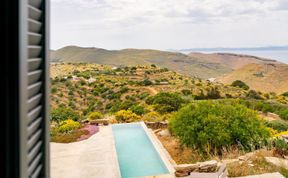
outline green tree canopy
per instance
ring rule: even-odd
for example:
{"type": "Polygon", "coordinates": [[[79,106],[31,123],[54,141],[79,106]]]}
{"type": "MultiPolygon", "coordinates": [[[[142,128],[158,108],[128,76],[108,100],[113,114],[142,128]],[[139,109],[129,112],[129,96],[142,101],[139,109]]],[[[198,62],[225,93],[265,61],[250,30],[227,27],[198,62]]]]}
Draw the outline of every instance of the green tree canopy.
{"type": "Polygon", "coordinates": [[[155,105],[155,110],[160,113],[166,113],[176,111],[185,103],[185,101],[179,94],[175,93],[162,92],[147,98],[146,103],[150,105],[155,105]]]}
{"type": "Polygon", "coordinates": [[[79,113],[70,108],[65,106],[62,106],[54,109],[52,109],[51,113],[51,117],[52,121],[60,122],[68,119],[72,119],[72,120],[76,121],[80,119],[80,117],[79,113]]]}
{"type": "Polygon", "coordinates": [[[257,118],[257,114],[253,111],[242,105],[238,104],[227,104],[215,101],[202,101],[187,105],[178,111],[174,116],[169,123],[169,127],[172,133],[180,138],[180,140],[183,144],[203,152],[218,152],[222,150],[222,148],[228,147],[232,145],[237,145],[246,150],[250,150],[261,146],[269,135],[269,133],[261,121],[257,118]]]}
{"type": "Polygon", "coordinates": [[[235,87],[243,88],[244,90],[248,90],[250,88],[247,84],[240,80],[235,80],[234,83],[233,81],[231,85],[235,87]]]}

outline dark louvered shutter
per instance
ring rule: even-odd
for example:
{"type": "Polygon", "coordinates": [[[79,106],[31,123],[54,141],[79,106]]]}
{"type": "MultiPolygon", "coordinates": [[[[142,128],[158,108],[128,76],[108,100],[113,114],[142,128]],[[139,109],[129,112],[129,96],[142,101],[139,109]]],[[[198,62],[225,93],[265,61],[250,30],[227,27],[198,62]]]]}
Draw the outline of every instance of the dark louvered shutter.
{"type": "Polygon", "coordinates": [[[48,85],[49,73],[48,68],[49,62],[47,57],[49,52],[48,38],[48,0],[20,0],[20,41],[19,45],[20,51],[20,92],[20,155],[21,162],[20,169],[20,175],[23,177],[29,177],[33,178],[40,177],[48,177],[49,156],[48,135],[49,126],[48,95],[48,85]]]}

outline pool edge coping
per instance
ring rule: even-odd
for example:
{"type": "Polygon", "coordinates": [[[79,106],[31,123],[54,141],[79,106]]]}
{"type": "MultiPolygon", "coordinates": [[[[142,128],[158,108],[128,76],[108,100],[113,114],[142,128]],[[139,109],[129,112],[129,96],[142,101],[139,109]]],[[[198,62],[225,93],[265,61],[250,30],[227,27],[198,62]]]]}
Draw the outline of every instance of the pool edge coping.
{"type": "Polygon", "coordinates": [[[113,126],[109,125],[109,128],[111,132],[112,136],[112,145],[113,145],[112,147],[115,160],[116,160],[117,172],[119,178],[122,178],[120,168],[118,157],[116,149],[115,140],[115,138],[113,132],[112,127],[113,126]]]}
{"type": "Polygon", "coordinates": [[[168,157],[165,153],[163,149],[165,149],[162,145],[162,149],[161,146],[158,142],[159,142],[158,138],[153,137],[152,133],[151,132],[146,125],[145,122],[139,122],[145,131],[147,135],[154,147],[157,152],[162,160],[167,169],[170,174],[173,173],[173,175],[175,171],[174,167],[170,161],[168,157]]]}

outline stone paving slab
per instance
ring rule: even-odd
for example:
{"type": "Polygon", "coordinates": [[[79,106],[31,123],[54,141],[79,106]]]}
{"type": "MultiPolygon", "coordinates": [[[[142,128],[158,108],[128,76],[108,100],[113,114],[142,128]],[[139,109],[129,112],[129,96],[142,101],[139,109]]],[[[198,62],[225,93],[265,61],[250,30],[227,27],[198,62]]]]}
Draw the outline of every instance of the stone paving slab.
{"type": "Polygon", "coordinates": [[[279,158],[275,157],[265,157],[266,161],[275,165],[279,167],[284,167],[282,168],[288,169],[288,160],[286,159],[279,158]]]}
{"type": "Polygon", "coordinates": [[[60,143],[50,143],[51,151],[51,178],[120,178],[120,172],[117,159],[116,152],[114,144],[114,139],[111,126],[101,126],[99,132],[89,138],[89,139],[78,142],[70,143],[66,144],[60,143]]]}
{"type": "Polygon", "coordinates": [[[269,173],[258,175],[249,176],[239,177],[237,178],[286,178],[284,176],[277,172],[278,173],[269,173]]]}

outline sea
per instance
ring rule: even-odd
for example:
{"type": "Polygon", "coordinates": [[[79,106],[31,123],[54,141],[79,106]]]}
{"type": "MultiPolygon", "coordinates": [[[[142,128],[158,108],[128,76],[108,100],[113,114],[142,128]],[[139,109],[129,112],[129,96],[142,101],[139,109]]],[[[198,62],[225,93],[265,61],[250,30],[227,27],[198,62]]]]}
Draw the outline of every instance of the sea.
{"type": "Polygon", "coordinates": [[[243,54],[255,56],[264,58],[269,59],[274,59],[281,62],[288,64],[288,50],[254,50],[226,50],[228,51],[223,50],[215,51],[206,50],[204,51],[186,51],[182,53],[187,53],[194,52],[209,53],[228,53],[243,54]]]}

